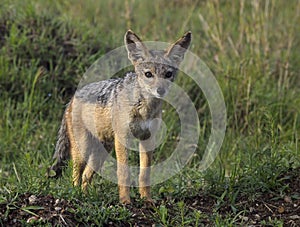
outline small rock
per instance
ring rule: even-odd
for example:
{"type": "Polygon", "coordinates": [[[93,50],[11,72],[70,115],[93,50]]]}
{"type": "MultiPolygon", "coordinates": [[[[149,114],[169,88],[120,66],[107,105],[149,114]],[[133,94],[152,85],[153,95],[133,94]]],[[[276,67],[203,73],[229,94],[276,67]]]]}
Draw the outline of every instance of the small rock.
{"type": "Polygon", "coordinates": [[[54,206],[58,205],[60,201],[61,200],[57,199],[56,198],[54,206]]]}
{"type": "Polygon", "coordinates": [[[249,218],[245,216],[240,216],[241,220],[247,222],[249,221],[249,218]]]}
{"type": "Polygon", "coordinates": [[[285,210],[283,206],[279,206],[278,208],[278,212],[281,214],[282,212],[283,214],[285,210]]]}
{"type": "Polygon", "coordinates": [[[260,218],[261,218],[259,214],[255,214],[255,218],[258,220],[260,220],[260,218]]]}
{"type": "Polygon", "coordinates": [[[291,197],[287,196],[284,196],[284,201],[287,203],[292,203],[291,197]]]}
{"type": "Polygon", "coordinates": [[[60,207],[57,207],[53,208],[57,211],[59,211],[63,209],[60,207]]]}
{"type": "Polygon", "coordinates": [[[33,195],[32,195],[28,198],[29,202],[30,206],[31,205],[36,203],[37,201],[37,196],[33,195]]]}
{"type": "Polygon", "coordinates": [[[300,219],[300,216],[298,215],[293,215],[289,217],[290,219],[295,220],[300,219]]]}
{"type": "Polygon", "coordinates": [[[38,220],[38,217],[34,216],[33,216],[29,218],[28,218],[26,222],[29,223],[33,222],[34,221],[38,220]]]}

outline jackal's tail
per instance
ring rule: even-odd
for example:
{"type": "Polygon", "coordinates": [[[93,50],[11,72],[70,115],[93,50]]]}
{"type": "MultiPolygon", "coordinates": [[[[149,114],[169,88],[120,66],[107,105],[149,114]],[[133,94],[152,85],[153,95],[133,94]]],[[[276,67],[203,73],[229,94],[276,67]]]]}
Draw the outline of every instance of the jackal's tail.
{"type": "Polygon", "coordinates": [[[55,161],[53,165],[48,169],[48,176],[50,177],[54,177],[56,178],[61,176],[63,167],[67,164],[67,160],[69,160],[70,156],[70,143],[69,138],[67,132],[67,127],[66,123],[65,114],[64,116],[58,133],[57,144],[56,142],[55,152],[52,158],[56,160],[55,161]]]}

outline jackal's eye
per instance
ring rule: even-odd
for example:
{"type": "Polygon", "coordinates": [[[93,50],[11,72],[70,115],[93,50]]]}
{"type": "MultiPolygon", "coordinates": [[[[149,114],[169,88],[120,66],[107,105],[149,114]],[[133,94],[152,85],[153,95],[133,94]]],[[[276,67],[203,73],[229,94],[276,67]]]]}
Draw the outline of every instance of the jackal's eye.
{"type": "Polygon", "coordinates": [[[165,75],[166,78],[171,78],[173,76],[173,72],[169,71],[167,71],[165,75]]]}
{"type": "Polygon", "coordinates": [[[145,72],[145,76],[148,78],[154,77],[153,76],[153,74],[152,73],[148,71],[149,72],[145,72]]]}

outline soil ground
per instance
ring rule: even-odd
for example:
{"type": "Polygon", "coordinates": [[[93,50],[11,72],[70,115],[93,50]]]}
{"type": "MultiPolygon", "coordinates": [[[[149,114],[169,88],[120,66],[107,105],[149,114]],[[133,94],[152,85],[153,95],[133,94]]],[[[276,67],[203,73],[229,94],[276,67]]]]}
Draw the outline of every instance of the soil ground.
{"type": "MultiPolygon", "coordinates": [[[[281,197],[276,196],[279,192],[273,192],[262,194],[253,200],[245,197],[238,198],[235,206],[244,211],[236,216],[240,224],[251,226],[260,226],[263,222],[271,219],[275,219],[283,221],[285,226],[300,226],[300,168],[287,172],[279,178],[285,179],[285,183],[288,187],[287,192],[281,197]]],[[[0,217],[4,225],[11,226],[20,226],[20,219],[29,223],[35,221],[49,223],[53,225],[74,226],[80,226],[83,224],[76,221],[76,210],[73,202],[55,198],[51,195],[32,195],[28,192],[19,196],[16,203],[13,204],[14,209],[8,204],[0,204],[0,217]]],[[[127,223],[123,223],[123,226],[150,226],[156,222],[152,216],[154,212],[154,206],[158,207],[163,203],[169,211],[169,215],[172,216],[172,203],[166,200],[162,200],[156,202],[153,206],[137,207],[133,204],[127,207],[132,214],[131,220],[127,223]]],[[[185,206],[189,209],[197,209],[207,218],[201,219],[200,222],[204,226],[213,224],[209,218],[212,213],[216,212],[215,207],[216,199],[206,195],[205,197],[200,191],[199,195],[185,198],[185,206]]],[[[217,212],[222,216],[235,215],[232,211],[231,206],[224,204],[217,212]]],[[[113,222],[109,221],[105,226],[117,226],[113,222]]]]}

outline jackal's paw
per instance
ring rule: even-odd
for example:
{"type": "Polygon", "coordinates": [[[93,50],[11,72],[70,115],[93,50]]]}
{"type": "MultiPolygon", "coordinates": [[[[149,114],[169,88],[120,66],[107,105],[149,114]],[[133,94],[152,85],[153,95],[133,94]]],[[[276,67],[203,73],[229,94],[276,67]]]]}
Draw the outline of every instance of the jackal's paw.
{"type": "Polygon", "coordinates": [[[131,202],[130,198],[124,197],[120,197],[120,203],[126,205],[132,204],[131,203],[131,202]]]}
{"type": "Polygon", "coordinates": [[[145,205],[146,205],[149,206],[147,205],[154,206],[156,201],[151,198],[151,196],[141,196],[141,199],[144,201],[145,205]]]}
{"type": "Polygon", "coordinates": [[[144,205],[147,207],[155,207],[156,201],[150,198],[144,198],[144,205]]]}

